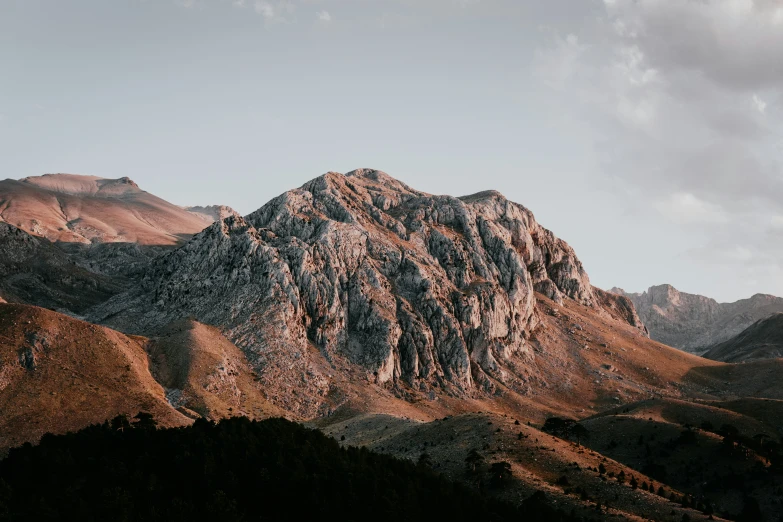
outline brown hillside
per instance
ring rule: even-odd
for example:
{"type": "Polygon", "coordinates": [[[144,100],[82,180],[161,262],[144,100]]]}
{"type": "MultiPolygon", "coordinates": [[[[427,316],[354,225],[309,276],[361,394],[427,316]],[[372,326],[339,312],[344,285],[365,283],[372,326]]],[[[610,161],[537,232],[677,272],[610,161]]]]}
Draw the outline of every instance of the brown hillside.
{"type": "Polygon", "coordinates": [[[20,228],[30,233],[54,241],[83,243],[100,242],[130,242],[145,245],[174,245],[200,231],[213,220],[208,214],[190,212],[142,190],[129,178],[111,179],[69,174],[48,174],[42,176],[0,181],[0,220],[20,228]]]}
{"type": "Polygon", "coordinates": [[[274,416],[285,416],[285,412],[269,403],[264,397],[242,352],[225,338],[217,329],[191,320],[184,320],[168,327],[151,341],[148,349],[151,358],[153,375],[165,388],[167,396],[172,405],[186,408],[212,420],[240,415],[256,419],[274,416]]]}
{"type": "Polygon", "coordinates": [[[163,389],[151,376],[142,339],[128,337],[115,331],[40,308],[15,304],[0,304],[0,429],[0,452],[24,442],[35,442],[45,433],[62,433],[105,421],[119,414],[136,415],[140,410],[151,412],[162,426],[176,426],[188,423],[188,419],[176,411],[166,402],[163,389]]]}

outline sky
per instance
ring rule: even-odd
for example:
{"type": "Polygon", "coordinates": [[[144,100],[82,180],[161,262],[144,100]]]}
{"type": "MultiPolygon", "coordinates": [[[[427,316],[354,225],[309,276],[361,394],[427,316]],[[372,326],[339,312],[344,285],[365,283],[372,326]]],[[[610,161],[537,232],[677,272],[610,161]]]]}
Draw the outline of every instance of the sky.
{"type": "Polygon", "coordinates": [[[595,286],[639,291],[666,282],[682,290],[730,302],[757,293],[783,294],[783,174],[782,170],[783,2],[777,0],[68,0],[0,0],[0,178],[15,178],[57,172],[132,178],[144,189],[180,205],[226,204],[248,214],[275,196],[325,172],[375,167],[427,193],[462,195],[492,188],[533,210],[539,222],[573,245],[595,286]]]}

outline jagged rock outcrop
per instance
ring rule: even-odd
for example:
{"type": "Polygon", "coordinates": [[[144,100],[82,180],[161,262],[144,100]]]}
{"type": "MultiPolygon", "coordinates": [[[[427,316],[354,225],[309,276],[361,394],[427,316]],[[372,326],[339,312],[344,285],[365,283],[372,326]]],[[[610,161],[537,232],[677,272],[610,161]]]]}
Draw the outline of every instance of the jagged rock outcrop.
{"type": "Polygon", "coordinates": [[[593,290],[598,303],[604,311],[608,312],[610,316],[637,328],[643,332],[645,336],[649,337],[649,332],[646,326],[639,316],[633,302],[626,296],[607,291],[594,287],[593,290]]]}
{"type": "Polygon", "coordinates": [[[618,288],[612,288],[611,292],[628,297],[633,303],[641,319],[648,328],[652,339],[694,353],[702,353],[712,346],[731,339],[757,321],[778,312],[783,312],[783,298],[758,293],[750,298],[730,303],[719,303],[711,298],[679,291],[671,285],[652,286],[644,293],[628,293],[618,288]]]}
{"type": "Polygon", "coordinates": [[[225,205],[211,205],[207,206],[195,206],[185,207],[185,210],[195,214],[201,218],[207,223],[211,223],[222,220],[230,216],[240,216],[240,214],[230,207],[225,205]]]}
{"type": "Polygon", "coordinates": [[[275,386],[297,386],[309,399],[296,406],[302,414],[314,413],[330,390],[330,376],[310,360],[313,347],[336,366],[341,358],[366,369],[369,379],[379,384],[401,382],[416,388],[444,387],[455,393],[466,393],[478,387],[491,392],[493,379],[503,382],[507,377],[503,361],[528,354],[527,339],[536,326],[535,291],[557,302],[570,298],[605,314],[600,304],[617,299],[597,296],[572,248],[537,223],[529,210],[491,191],[460,198],[430,195],[413,189],[377,170],[358,170],[348,174],[328,173],[276,198],[245,218],[230,217],[211,226],[178,250],[154,261],[140,286],[93,311],[95,319],[127,331],[146,332],[187,316],[219,327],[259,371],[272,398],[275,386]]]}

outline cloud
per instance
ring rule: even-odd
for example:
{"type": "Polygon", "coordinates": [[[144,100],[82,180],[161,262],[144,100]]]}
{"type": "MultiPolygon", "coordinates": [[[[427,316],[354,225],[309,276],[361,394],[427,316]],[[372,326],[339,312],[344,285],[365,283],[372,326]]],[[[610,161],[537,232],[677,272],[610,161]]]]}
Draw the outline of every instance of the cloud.
{"type": "Polygon", "coordinates": [[[754,94],[752,99],[755,107],[762,115],[766,112],[767,103],[763,100],[756,94],[754,94]]]}
{"type": "Polygon", "coordinates": [[[319,11],[316,15],[318,20],[322,22],[327,23],[332,21],[332,17],[330,13],[325,10],[321,10],[323,11],[319,11]]]}
{"type": "Polygon", "coordinates": [[[289,22],[291,15],[293,15],[296,8],[293,3],[284,0],[276,2],[273,2],[265,0],[256,0],[253,6],[253,10],[264,18],[264,22],[268,23],[289,22]]]}
{"type": "Polygon", "coordinates": [[[275,10],[274,6],[270,3],[266,1],[256,1],[254,6],[254,10],[259,14],[265,18],[269,19],[273,19],[275,16],[275,10]]]}
{"type": "Polygon", "coordinates": [[[737,90],[759,89],[778,86],[783,79],[783,62],[779,58],[783,53],[782,10],[777,0],[617,0],[605,3],[608,15],[616,25],[625,28],[621,36],[645,49],[649,61],[654,67],[697,73],[724,87],[737,90]]]}
{"type": "Polygon", "coordinates": [[[690,193],[686,192],[678,192],[672,194],[666,198],[655,202],[655,208],[667,218],[680,223],[724,223],[728,221],[725,211],[719,206],[702,200],[690,193]]]}
{"type": "Polygon", "coordinates": [[[538,50],[532,67],[543,83],[562,91],[563,101],[587,115],[595,127],[596,145],[605,175],[617,183],[644,189],[651,204],[675,192],[687,192],[703,201],[711,201],[730,210],[745,206],[741,197],[762,200],[765,205],[778,206],[783,199],[780,167],[776,159],[781,125],[776,109],[783,80],[783,29],[771,14],[777,2],[758,0],[615,0],[604,2],[605,9],[595,25],[581,28],[586,36],[572,32],[556,36],[538,50]],[[729,49],[737,41],[739,49],[729,49]]]}
{"type": "Polygon", "coordinates": [[[577,36],[570,33],[564,37],[553,34],[551,46],[545,49],[539,49],[535,55],[533,67],[538,77],[549,86],[560,90],[565,89],[579,66],[579,61],[584,52],[586,47],[580,43],[577,36]]]}
{"type": "Polygon", "coordinates": [[[535,77],[547,88],[560,110],[577,115],[589,124],[597,164],[589,175],[596,188],[613,191],[632,213],[659,220],[662,214],[679,227],[678,233],[704,245],[692,247],[702,263],[710,257],[717,263],[738,269],[752,262],[758,273],[783,274],[783,175],[779,157],[783,127],[780,110],[783,82],[783,6],[776,0],[604,0],[593,14],[575,25],[571,17],[547,29],[531,64],[535,77]]]}

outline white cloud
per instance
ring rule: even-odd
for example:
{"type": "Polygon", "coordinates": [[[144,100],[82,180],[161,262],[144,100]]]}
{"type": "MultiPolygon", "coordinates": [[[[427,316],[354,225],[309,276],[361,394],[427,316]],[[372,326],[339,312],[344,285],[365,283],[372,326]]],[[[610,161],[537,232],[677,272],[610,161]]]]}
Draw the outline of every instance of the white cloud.
{"type": "MultiPolygon", "coordinates": [[[[640,193],[635,205],[659,210],[664,203],[679,209],[697,201],[710,202],[730,216],[753,204],[766,216],[783,212],[783,170],[780,165],[777,138],[783,130],[783,122],[771,118],[770,108],[779,106],[783,82],[783,31],[772,31],[778,0],[604,0],[603,13],[575,27],[572,20],[565,20],[562,32],[553,29],[548,43],[537,50],[533,65],[536,76],[559,97],[558,106],[589,121],[605,185],[615,191],[640,193]]],[[[705,222],[705,216],[717,217],[702,207],[695,222],[705,222]]]]}
{"type": "Polygon", "coordinates": [[[759,113],[763,114],[766,112],[767,104],[765,101],[760,98],[757,94],[753,94],[753,95],[752,99],[755,107],[758,111],[759,113]]]}
{"type": "Polygon", "coordinates": [[[330,13],[326,10],[322,10],[317,13],[317,17],[319,21],[327,23],[332,21],[332,17],[330,13]]]}
{"type": "Polygon", "coordinates": [[[282,1],[272,2],[265,0],[256,0],[254,7],[255,12],[262,16],[266,22],[285,22],[289,21],[289,17],[294,13],[295,9],[294,4],[288,1],[282,1]]]}
{"type": "Polygon", "coordinates": [[[769,221],[770,229],[778,231],[783,231],[783,215],[773,215],[769,221]]]}
{"type": "Polygon", "coordinates": [[[537,50],[533,66],[536,75],[545,83],[551,87],[563,90],[576,74],[580,59],[587,48],[580,43],[578,38],[574,33],[570,33],[564,38],[554,34],[554,45],[546,49],[537,50]]]}
{"type": "Polygon", "coordinates": [[[680,223],[724,223],[728,221],[725,211],[720,206],[702,200],[690,193],[686,192],[679,192],[669,195],[667,198],[659,200],[654,203],[655,208],[668,219],[680,223]]]}
{"type": "Polygon", "coordinates": [[[731,260],[742,262],[746,262],[752,260],[754,256],[753,252],[749,249],[740,245],[736,245],[733,249],[731,249],[726,252],[726,256],[731,260]]]}
{"type": "Polygon", "coordinates": [[[254,8],[256,12],[264,17],[264,18],[271,19],[275,17],[275,8],[269,2],[265,1],[256,1],[254,8]]]}

